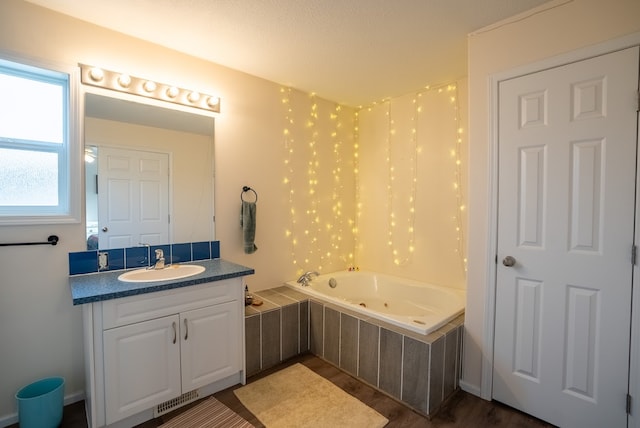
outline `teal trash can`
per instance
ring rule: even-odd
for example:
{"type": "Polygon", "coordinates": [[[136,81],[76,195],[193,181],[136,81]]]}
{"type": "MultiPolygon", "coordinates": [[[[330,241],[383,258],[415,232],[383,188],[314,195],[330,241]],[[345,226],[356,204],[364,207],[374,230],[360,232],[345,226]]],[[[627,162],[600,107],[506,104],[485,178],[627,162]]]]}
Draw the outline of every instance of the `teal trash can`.
{"type": "Polygon", "coordinates": [[[19,424],[20,428],[55,428],[59,426],[62,420],[63,413],[64,391],[64,379],[61,377],[52,377],[39,380],[28,385],[19,390],[15,395],[18,405],[18,410],[19,424]]]}

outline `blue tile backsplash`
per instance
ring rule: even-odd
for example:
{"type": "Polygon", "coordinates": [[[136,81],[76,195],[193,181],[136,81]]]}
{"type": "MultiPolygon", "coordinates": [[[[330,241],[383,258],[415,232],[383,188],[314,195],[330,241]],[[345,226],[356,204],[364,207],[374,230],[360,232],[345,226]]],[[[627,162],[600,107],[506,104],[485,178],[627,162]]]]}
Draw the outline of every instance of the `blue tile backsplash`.
{"type": "Polygon", "coordinates": [[[149,266],[149,247],[144,246],[140,247],[130,247],[124,249],[125,257],[125,268],[131,269],[132,268],[149,266]]]}
{"type": "Polygon", "coordinates": [[[183,243],[181,244],[173,244],[171,247],[171,259],[172,263],[178,263],[186,261],[192,261],[192,244],[183,243]]]}
{"type": "Polygon", "coordinates": [[[97,251],[84,251],[86,252],[69,253],[69,274],[71,275],[91,273],[98,271],[98,255],[97,251]]]}
{"type": "Polygon", "coordinates": [[[192,243],[192,250],[193,260],[204,260],[214,258],[218,258],[220,257],[211,257],[211,243],[208,241],[205,242],[198,242],[192,243]]]}
{"type": "Polygon", "coordinates": [[[75,275],[100,272],[135,268],[149,266],[155,263],[155,249],[159,248],[163,250],[166,263],[177,263],[220,258],[220,241],[204,241],[192,243],[179,243],[171,245],[161,245],[148,247],[142,246],[126,248],[102,250],[94,250],[69,253],[69,275],[75,275]],[[107,253],[107,265],[103,269],[99,269],[98,257],[99,253],[107,253]]]}

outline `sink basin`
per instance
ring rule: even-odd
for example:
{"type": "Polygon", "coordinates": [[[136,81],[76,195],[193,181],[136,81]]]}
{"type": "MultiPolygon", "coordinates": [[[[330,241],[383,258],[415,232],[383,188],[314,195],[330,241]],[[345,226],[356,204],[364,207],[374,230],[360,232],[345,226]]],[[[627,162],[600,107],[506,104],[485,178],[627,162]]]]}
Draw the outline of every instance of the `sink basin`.
{"type": "Polygon", "coordinates": [[[125,282],[147,282],[162,281],[185,278],[201,273],[206,269],[202,266],[198,265],[172,265],[161,270],[149,269],[139,269],[125,272],[118,277],[119,280],[125,282]]]}

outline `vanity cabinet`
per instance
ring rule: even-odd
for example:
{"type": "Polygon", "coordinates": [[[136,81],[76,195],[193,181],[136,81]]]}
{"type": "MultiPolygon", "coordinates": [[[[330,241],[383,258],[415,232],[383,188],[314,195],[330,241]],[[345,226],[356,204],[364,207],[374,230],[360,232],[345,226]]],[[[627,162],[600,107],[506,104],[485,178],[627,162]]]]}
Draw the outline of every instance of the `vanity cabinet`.
{"type": "Polygon", "coordinates": [[[245,381],[244,360],[243,286],[242,278],[233,278],[197,285],[94,303],[85,306],[85,347],[89,341],[88,351],[93,369],[87,374],[90,394],[87,411],[91,426],[130,426],[152,418],[156,406],[195,390],[203,396],[245,381]]]}

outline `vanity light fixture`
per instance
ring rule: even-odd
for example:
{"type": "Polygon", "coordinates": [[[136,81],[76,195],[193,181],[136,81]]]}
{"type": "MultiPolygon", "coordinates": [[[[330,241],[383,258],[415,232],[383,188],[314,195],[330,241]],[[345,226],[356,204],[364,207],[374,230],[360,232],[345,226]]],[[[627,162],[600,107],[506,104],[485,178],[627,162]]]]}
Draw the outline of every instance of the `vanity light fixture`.
{"type": "Polygon", "coordinates": [[[220,111],[220,97],[205,94],[192,90],[178,87],[142,78],[131,76],[125,73],[121,73],[83,64],[79,64],[81,69],[81,81],[84,84],[146,97],[158,100],[170,102],[190,107],[198,108],[219,113],[220,111]]]}

